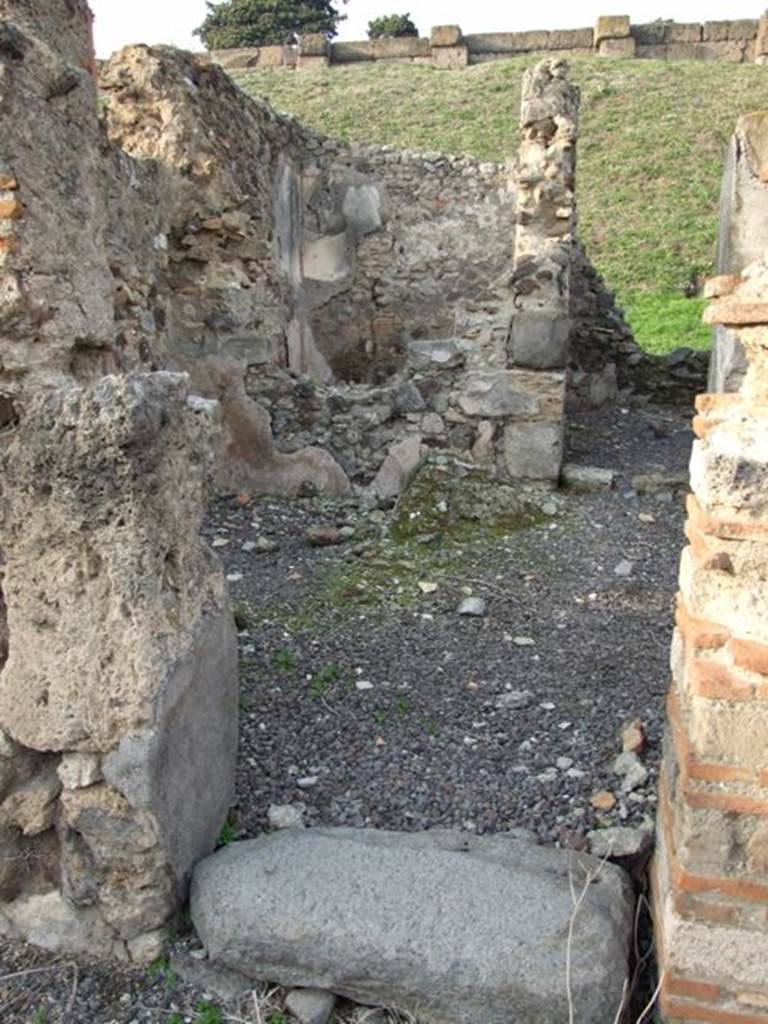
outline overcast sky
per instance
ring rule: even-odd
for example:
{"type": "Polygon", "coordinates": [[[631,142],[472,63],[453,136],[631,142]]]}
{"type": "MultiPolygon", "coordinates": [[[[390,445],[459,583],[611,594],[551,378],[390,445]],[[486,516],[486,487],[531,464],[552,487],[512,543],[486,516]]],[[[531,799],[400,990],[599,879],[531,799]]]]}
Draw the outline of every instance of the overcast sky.
{"type": "MultiPolygon", "coordinates": [[[[493,0],[398,0],[351,0],[346,6],[340,5],[349,17],[341,24],[339,39],[365,39],[368,20],[380,14],[409,11],[422,35],[426,35],[433,24],[458,23],[464,32],[511,31],[539,28],[587,27],[593,24],[598,14],[627,13],[636,24],[662,17],[684,22],[759,17],[762,7],[758,0],[648,0],[638,0],[630,6],[585,0],[552,0],[544,5],[526,4],[523,8],[493,0]]],[[[118,0],[90,0],[96,18],[95,29],[98,56],[105,57],[122,46],[133,43],[166,43],[186,48],[199,48],[199,42],[191,32],[201,23],[206,13],[206,0],[130,0],[126,3],[118,0]]]]}

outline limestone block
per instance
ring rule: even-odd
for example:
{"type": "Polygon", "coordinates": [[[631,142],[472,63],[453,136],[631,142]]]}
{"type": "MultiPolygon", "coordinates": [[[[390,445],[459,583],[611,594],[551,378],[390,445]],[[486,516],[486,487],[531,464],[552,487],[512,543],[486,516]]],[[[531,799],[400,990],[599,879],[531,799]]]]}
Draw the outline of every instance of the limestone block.
{"type": "Polygon", "coordinates": [[[589,50],[593,49],[593,38],[594,34],[592,28],[582,28],[584,29],[561,30],[554,30],[549,33],[549,49],[556,50],[567,50],[571,51],[580,49],[589,50]]]}
{"type": "Polygon", "coordinates": [[[67,789],[76,789],[88,787],[102,780],[101,759],[98,754],[76,753],[70,753],[63,756],[57,770],[62,786],[67,789]]]}
{"type": "Polygon", "coordinates": [[[432,61],[435,67],[440,69],[449,70],[461,69],[467,66],[469,61],[468,50],[466,46],[459,45],[452,47],[442,47],[434,49],[432,53],[432,61]]]}
{"type": "Polygon", "coordinates": [[[371,490],[380,500],[391,500],[403,492],[416,471],[423,462],[428,450],[422,443],[420,437],[415,436],[401,441],[391,447],[371,486],[371,490]]]}
{"type": "MultiPolygon", "coordinates": [[[[215,428],[212,403],[190,401],[185,375],[157,373],[106,377],[89,387],[72,386],[34,396],[3,456],[5,593],[11,641],[0,688],[0,725],[18,741],[10,763],[19,766],[20,777],[0,805],[0,825],[16,825],[26,836],[47,835],[60,865],[47,879],[61,878],[61,896],[75,918],[85,915],[62,945],[71,949],[108,925],[114,941],[92,952],[126,951],[121,944],[160,929],[178,904],[193,862],[212,848],[233,798],[238,705],[236,639],[222,571],[200,537],[215,428]],[[23,653],[38,650],[34,661],[23,653]]],[[[38,935],[28,916],[28,893],[23,889],[3,912],[13,928],[38,935]]],[[[52,893],[53,925],[58,919],[58,893],[52,893]]],[[[38,878],[28,882],[41,892],[38,878]]]]}
{"type": "Polygon", "coordinates": [[[572,911],[571,884],[580,892],[585,871],[598,870],[574,924],[572,993],[576,1019],[596,1022],[613,1018],[625,976],[632,913],[626,876],[615,867],[504,835],[474,837],[441,829],[408,835],[371,829],[290,829],[257,840],[234,844],[201,864],[195,875],[191,904],[193,921],[211,959],[256,978],[269,977],[284,984],[326,988],[368,1004],[396,1005],[424,1019],[456,1024],[509,1021],[510,1006],[518,1019],[553,1024],[568,1016],[565,986],[551,984],[562,972],[572,911]],[[498,913],[499,906],[516,907],[515,913],[498,913]]]}
{"type": "Polygon", "coordinates": [[[569,341],[572,323],[570,319],[548,313],[533,310],[517,312],[512,319],[509,346],[510,361],[517,366],[539,369],[552,369],[566,366],[569,341]]]}
{"type": "Polygon", "coordinates": [[[465,36],[463,40],[471,54],[510,54],[543,50],[547,50],[549,46],[550,32],[541,31],[501,33],[484,33],[465,36]]]}
{"type": "Polygon", "coordinates": [[[227,70],[249,69],[265,63],[264,54],[265,49],[282,51],[282,47],[261,48],[257,47],[234,48],[213,50],[209,54],[213,61],[227,70]]]}
{"type": "Polygon", "coordinates": [[[509,478],[536,481],[558,481],[560,474],[563,457],[563,423],[537,422],[526,422],[522,421],[508,424],[504,429],[502,452],[505,470],[509,478]]]}
{"type": "Polygon", "coordinates": [[[594,31],[594,44],[597,48],[603,40],[624,38],[630,36],[630,20],[629,16],[600,16],[597,20],[594,31]]]}
{"type": "Polygon", "coordinates": [[[728,22],[728,39],[733,41],[740,40],[750,41],[756,38],[759,28],[759,21],[754,19],[741,19],[728,22]]]}
{"type": "Polygon", "coordinates": [[[456,47],[461,43],[462,39],[461,28],[457,25],[444,25],[432,27],[430,34],[430,43],[432,48],[443,47],[456,47]]]}
{"type": "Polygon", "coordinates": [[[277,68],[291,66],[295,63],[295,57],[294,48],[287,46],[273,46],[264,46],[259,49],[259,53],[258,64],[259,68],[277,68]]]}
{"type": "Polygon", "coordinates": [[[732,510],[739,514],[747,513],[751,518],[768,518],[768,420],[755,418],[745,423],[725,422],[694,443],[690,466],[692,488],[703,505],[711,512],[727,515],[732,510]]]}
{"type": "Polygon", "coordinates": [[[654,44],[646,45],[637,43],[635,56],[639,59],[666,60],[668,47],[664,44],[654,44]]]}
{"type": "Polygon", "coordinates": [[[632,58],[636,56],[636,44],[634,39],[630,37],[625,38],[607,39],[602,39],[598,45],[598,55],[602,57],[611,58],[632,58]]]}
{"type": "Polygon", "coordinates": [[[719,42],[729,40],[729,35],[730,21],[708,21],[704,23],[702,37],[705,42],[719,42]]]}
{"type": "Polygon", "coordinates": [[[325,55],[303,54],[299,53],[297,59],[296,66],[301,69],[317,69],[327,67],[330,62],[329,57],[325,55]]]}
{"type": "Polygon", "coordinates": [[[453,369],[463,366],[466,360],[467,345],[456,339],[438,339],[436,340],[421,340],[409,342],[408,354],[409,362],[415,370],[439,369],[453,369]]]}
{"type": "Polygon", "coordinates": [[[383,38],[375,39],[370,41],[372,57],[376,60],[409,60],[419,57],[429,57],[431,50],[429,39],[410,36],[405,37],[383,38]]]}
{"type": "Polygon", "coordinates": [[[323,33],[311,33],[299,36],[298,47],[299,57],[327,57],[329,53],[329,40],[323,33]]]}
{"type": "Polygon", "coordinates": [[[768,705],[764,702],[742,701],[731,703],[692,696],[690,706],[689,735],[693,749],[700,760],[757,769],[763,769],[765,758],[764,752],[768,747],[768,705]]]}
{"type": "Polygon", "coordinates": [[[756,57],[768,55],[768,11],[761,16],[758,27],[756,42],[755,53],[756,57]]]}
{"type": "Polygon", "coordinates": [[[678,23],[674,22],[666,26],[665,41],[669,43],[697,43],[703,40],[703,26],[698,23],[678,23]]]}
{"type": "Polygon", "coordinates": [[[556,373],[537,373],[512,369],[495,371],[478,371],[468,374],[463,383],[458,398],[458,403],[464,415],[486,419],[511,417],[516,418],[536,417],[557,420],[562,416],[564,399],[564,375],[556,373]]]}

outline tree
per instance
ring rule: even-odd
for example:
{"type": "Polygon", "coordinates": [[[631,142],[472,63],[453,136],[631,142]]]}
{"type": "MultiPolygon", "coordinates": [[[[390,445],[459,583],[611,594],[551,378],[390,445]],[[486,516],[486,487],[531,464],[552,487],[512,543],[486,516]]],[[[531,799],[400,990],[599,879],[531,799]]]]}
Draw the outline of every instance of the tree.
{"type": "Polygon", "coordinates": [[[418,31],[408,12],[404,14],[394,14],[377,17],[368,23],[368,35],[370,39],[402,37],[418,37],[418,31]]]}
{"type": "Polygon", "coordinates": [[[254,46],[277,45],[296,42],[297,35],[316,33],[332,38],[337,34],[337,24],[347,16],[338,13],[332,0],[221,0],[217,4],[208,0],[208,13],[203,23],[194,31],[208,49],[219,49],[254,46]]]}

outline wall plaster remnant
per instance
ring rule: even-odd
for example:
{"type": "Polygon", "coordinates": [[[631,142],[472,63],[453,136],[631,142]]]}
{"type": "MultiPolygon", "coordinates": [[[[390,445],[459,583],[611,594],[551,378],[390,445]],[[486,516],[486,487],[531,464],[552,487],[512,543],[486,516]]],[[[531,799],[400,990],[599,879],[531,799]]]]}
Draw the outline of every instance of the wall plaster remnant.
{"type": "MultiPolygon", "coordinates": [[[[748,266],[761,257],[768,247],[768,112],[756,112],[741,117],[737,123],[727,153],[721,193],[716,270],[718,275],[739,274],[748,266]]],[[[745,354],[735,332],[722,325],[715,325],[707,389],[712,392],[738,392],[747,366],[745,354]]]]}

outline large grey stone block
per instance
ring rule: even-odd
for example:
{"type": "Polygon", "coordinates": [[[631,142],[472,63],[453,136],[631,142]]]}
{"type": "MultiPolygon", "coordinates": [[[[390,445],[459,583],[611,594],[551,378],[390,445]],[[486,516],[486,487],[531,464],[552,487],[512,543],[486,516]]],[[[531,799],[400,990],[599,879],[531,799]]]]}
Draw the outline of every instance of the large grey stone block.
{"type": "Polygon", "coordinates": [[[563,428],[561,423],[534,421],[508,424],[505,428],[503,443],[503,456],[507,474],[510,478],[537,481],[555,481],[559,479],[563,456],[563,428]]]}
{"type": "Polygon", "coordinates": [[[212,959],[253,977],[293,985],[324,988],[366,1003],[399,1006],[426,1020],[448,1024],[559,1024],[568,1019],[566,976],[569,925],[574,911],[570,882],[579,894],[590,871],[597,873],[576,916],[570,952],[575,1019],[593,1024],[610,1024],[620,1003],[632,923],[632,898],[624,872],[598,861],[502,835],[478,837],[440,830],[413,834],[330,828],[286,831],[228,847],[202,862],[194,874],[192,893],[192,919],[212,959]]]}
{"type": "Polygon", "coordinates": [[[540,369],[560,368],[566,365],[571,327],[571,322],[569,318],[553,316],[550,314],[532,311],[518,313],[512,318],[510,337],[510,356],[512,363],[518,366],[540,369]]]}

